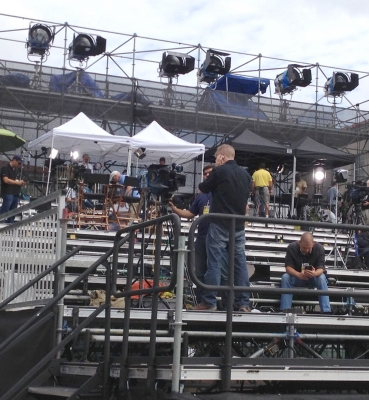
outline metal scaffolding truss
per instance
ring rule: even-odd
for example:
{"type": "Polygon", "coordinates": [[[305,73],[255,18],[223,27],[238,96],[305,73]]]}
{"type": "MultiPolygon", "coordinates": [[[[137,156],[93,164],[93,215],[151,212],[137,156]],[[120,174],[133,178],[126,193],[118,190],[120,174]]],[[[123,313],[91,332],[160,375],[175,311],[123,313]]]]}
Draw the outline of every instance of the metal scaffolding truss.
{"type": "MultiPolygon", "coordinates": [[[[116,135],[134,135],[154,120],[170,131],[191,142],[201,142],[210,147],[241,132],[247,128],[266,138],[283,143],[290,143],[306,135],[328,145],[358,154],[368,152],[368,112],[360,108],[367,100],[351,102],[352,93],[335,98],[327,98],[324,94],[324,83],[337,68],[312,63],[299,63],[311,69],[313,76],[313,84],[295,93],[294,99],[272,93],[272,79],[294,61],[217,49],[232,54],[232,74],[261,79],[270,79],[269,91],[253,95],[229,92],[220,92],[224,99],[224,107],[220,108],[215,102],[207,101],[206,96],[210,89],[197,83],[195,71],[178,77],[177,83],[170,79],[158,77],[157,71],[164,51],[187,53],[195,57],[198,69],[206,55],[207,47],[119,33],[62,24],[53,24],[41,21],[55,30],[55,37],[48,57],[29,58],[29,63],[7,60],[0,61],[0,125],[15,132],[29,141],[70,119],[82,111],[109,132],[116,135]],[[103,35],[107,40],[107,49],[105,53],[80,63],[68,60],[68,47],[75,33],[85,33],[103,35]],[[72,83],[55,92],[52,82],[56,75],[64,77],[74,75],[72,83]],[[8,82],[7,77],[16,74],[28,78],[29,84],[23,87],[8,82]],[[87,75],[89,84],[82,78],[87,75]]],[[[8,29],[0,33],[0,39],[4,45],[4,54],[12,55],[13,59],[20,60],[26,58],[24,35],[28,30],[28,23],[22,18],[23,29],[8,29]]],[[[365,85],[369,85],[368,73],[361,71],[351,71],[340,68],[344,73],[357,72],[360,77],[360,90],[365,92],[365,85]]],[[[11,20],[16,27],[20,26],[19,17],[0,15],[0,19],[11,20]]]]}

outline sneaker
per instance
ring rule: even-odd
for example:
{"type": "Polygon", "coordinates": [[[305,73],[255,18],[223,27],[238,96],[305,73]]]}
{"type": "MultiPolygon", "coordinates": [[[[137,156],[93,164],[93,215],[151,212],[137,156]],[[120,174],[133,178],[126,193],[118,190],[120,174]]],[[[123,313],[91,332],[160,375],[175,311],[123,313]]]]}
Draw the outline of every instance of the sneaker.
{"type": "Polygon", "coordinates": [[[247,306],[241,306],[238,311],[239,312],[249,313],[251,312],[251,308],[247,306]]]}
{"type": "Polygon", "coordinates": [[[191,309],[193,310],[191,311],[216,311],[217,309],[217,307],[216,306],[212,306],[201,303],[191,309]]]}

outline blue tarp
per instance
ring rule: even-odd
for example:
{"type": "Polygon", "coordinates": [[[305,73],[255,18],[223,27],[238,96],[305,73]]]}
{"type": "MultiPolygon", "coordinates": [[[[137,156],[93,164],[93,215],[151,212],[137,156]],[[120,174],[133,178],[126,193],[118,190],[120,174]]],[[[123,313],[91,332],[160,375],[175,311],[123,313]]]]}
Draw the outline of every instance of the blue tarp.
{"type": "Polygon", "coordinates": [[[4,76],[0,76],[0,81],[3,85],[8,86],[27,88],[28,87],[30,83],[30,79],[27,75],[20,73],[11,73],[9,74],[4,76]]]}
{"type": "Polygon", "coordinates": [[[146,98],[143,94],[137,93],[127,92],[123,92],[121,93],[120,93],[111,97],[112,99],[116,100],[127,101],[131,102],[132,101],[132,95],[134,96],[134,100],[133,101],[136,103],[140,103],[146,106],[150,105],[152,102],[146,98]]]}
{"type": "Polygon", "coordinates": [[[247,118],[258,118],[264,120],[268,119],[267,118],[264,113],[258,109],[257,105],[249,99],[247,95],[240,93],[235,93],[213,90],[210,88],[206,88],[199,101],[198,106],[199,111],[207,111],[209,112],[223,114],[239,116],[247,118]]]}
{"type": "MultiPolygon", "coordinates": [[[[209,87],[215,90],[217,90],[237,93],[241,93],[251,95],[255,95],[258,93],[259,83],[259,79],[252,77],[246,77],[228,74],[222,76],[220,79],[209,87]]],[[[260,78],[260,91],[263,95],[265,93],[270,83],[269,79],[260,78]]]]}
{"type": "Polygon", "coordinates": [[[79,74],[78,79],[78,85],[76,85],[75,91],[79,93],[84,92],[84,91],[96,98],[105,98],[103,93],[95,82],[90,76],[89,74],[84,71],[73,71],[67,74],[57,75],[53,75],[50,80],[50,84],[49,85],[51,90],[57,92],[65,92],[76,82],[77,74],[79,74]]]}

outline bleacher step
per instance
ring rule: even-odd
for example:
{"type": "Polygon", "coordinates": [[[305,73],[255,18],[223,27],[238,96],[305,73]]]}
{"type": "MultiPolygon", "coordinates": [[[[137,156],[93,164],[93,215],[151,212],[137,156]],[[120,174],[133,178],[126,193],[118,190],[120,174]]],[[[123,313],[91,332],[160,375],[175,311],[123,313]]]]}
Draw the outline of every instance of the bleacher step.
{"type": "Polygon", "coordinates": [[[29,387],[28,390],[29,393],[36,394],[51,396],[64,398],[68,398],[74,394],[78,388],[61,386],[40,386],[38,387],[29,387]]]}

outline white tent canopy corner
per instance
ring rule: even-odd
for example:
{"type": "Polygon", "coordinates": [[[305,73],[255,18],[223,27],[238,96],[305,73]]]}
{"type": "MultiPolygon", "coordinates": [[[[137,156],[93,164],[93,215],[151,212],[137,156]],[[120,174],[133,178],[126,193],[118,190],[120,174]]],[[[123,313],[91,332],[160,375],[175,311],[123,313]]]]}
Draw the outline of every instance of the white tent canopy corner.
{"type": "Polygon", "coordinates": [[[39,150],[43,147],[55,148],[59,153],[63,153],[69,155],[71,151],[83,151],[91,156],[95,156],[102,159],[108,154],[110,159],[121,159],[123,155],[121,150],[124,148],[128,149],[130,137],[111,135],[91,120],[81,111],[78,115],[64,124],[51,130],[38,138],[28,143],[28,150],[39,150]]]}

